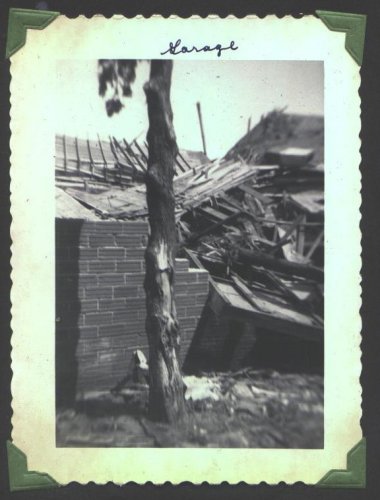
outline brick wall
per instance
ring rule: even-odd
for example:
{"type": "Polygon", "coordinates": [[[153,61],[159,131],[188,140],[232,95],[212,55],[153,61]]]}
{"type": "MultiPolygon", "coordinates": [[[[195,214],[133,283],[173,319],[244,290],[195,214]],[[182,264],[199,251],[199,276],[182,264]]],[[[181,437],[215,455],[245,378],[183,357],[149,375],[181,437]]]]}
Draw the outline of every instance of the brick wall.
{"type": "MultiPolygon", "coordinates": [[[[143,286],[145,270],[144,253],[147,240],[148,224],[144,222],[128,222],[67,220],[56,219],[56,358],[57,402],[63,404],[87,390],[110,389],[125,375],[133,351],[138,348],[148,354],[145,330],[145,296],[143,286]]],[[[185,359],[208,295],[208,272],[189,268],[187,259],[176,259],[176,300],[178,317],[181,329],[181,363],[185,359]]]]}

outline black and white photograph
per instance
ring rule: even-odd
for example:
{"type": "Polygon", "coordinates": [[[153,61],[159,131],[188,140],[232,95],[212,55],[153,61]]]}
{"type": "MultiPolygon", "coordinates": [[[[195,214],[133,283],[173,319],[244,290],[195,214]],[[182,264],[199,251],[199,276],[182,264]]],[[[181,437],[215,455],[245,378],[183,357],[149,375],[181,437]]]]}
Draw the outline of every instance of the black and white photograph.
{"type": "Polygon", "coordinates": [[[58,60],[55,71],[59,93],[55,135],[55,324],[56,447],[240,448],[322,449],[324,442],[324,61],[276,60],[82,60],[58,60]]]}

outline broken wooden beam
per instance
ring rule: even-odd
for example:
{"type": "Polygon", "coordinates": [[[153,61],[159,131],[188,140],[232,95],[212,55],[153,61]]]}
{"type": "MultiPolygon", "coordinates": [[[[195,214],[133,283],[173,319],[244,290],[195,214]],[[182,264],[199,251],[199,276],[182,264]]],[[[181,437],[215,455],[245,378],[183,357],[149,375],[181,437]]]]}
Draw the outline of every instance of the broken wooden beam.
{"type": "Polygon", "coordinates": [[[236,187],[244,193],[248,194],[258,199],[263,203],[267,205],[272,203],[272,199],[268,197],[271,195],[266,195],[262,193],[250,186],[244,185],[246,184],[242,184],[236,187]]]}
{"type": "Polygon", "coordinates": [[[257,309],[261,311],[262,310],[258,302],[258,301],[255,300],[255,296],[242,280],[240,278],[237,274],[233,273],[231,273],[231,278],[235,286],[235,287],[252,306],[257,309]]]}
{"type": "Polygon", "coordinates": [[[307,278],[314,279],[319,282],[322,282],[324,278],[324,273],[323,269],[307,264],[296,263],[273,257],[269,255],[259,252],[242,248],[243,247],[236,246],[232,252],[232,258],[244,263],[260,266],[281,272],[288,273],[307,278]]]}

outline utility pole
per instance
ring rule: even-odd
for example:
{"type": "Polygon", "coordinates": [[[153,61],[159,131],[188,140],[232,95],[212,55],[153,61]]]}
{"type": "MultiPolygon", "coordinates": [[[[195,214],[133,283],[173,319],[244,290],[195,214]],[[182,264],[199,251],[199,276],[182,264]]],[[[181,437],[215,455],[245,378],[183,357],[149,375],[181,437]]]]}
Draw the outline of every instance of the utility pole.
{"type": "Polygon", "coordinates": [[[247,133],[250,131],[251,127],[251,117],[248,118],[247,133]]]}
{"type": "Polygon", "coordinates": [[[203,147],[203,151],[207,156],[206,148],[206,144],[204,131],[202,118],[201,107],[200,103],[198,102],[196,103],[198,114],[200,127],[202,140],[203,147]]]}

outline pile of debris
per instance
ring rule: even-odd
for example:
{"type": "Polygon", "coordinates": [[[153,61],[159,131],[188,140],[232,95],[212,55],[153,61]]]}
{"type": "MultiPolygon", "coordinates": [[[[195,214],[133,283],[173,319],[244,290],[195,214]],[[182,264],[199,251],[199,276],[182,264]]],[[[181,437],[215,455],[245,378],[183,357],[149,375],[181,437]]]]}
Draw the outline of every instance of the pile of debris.
{"type": "Polygon", "coordinates": [[[178,220],[180,256],[186,256],[198,267],[204,267],[210,272],[212,293],[217,293],[227,303],[238,310],[250,311],[258,318],[272,317],[305,326],[292,332],[313,340],[322,340],[324,301],[323,293],[324,275],[324,164],[315,162],[323,159],[323,119],[316,117],[300,117],[276,111],[263,118],[261,122],[230,150],[221,162],[204,167],[178,196],[179,204],[184,193],[191,193],[182,204],[183,209],[178,220]],[[232,176],[228,169],[229,164],[233,166],[232,176]]]}
{"type": "MultiPolygon", "coordinates": [[[[178,257],[187,257],[195,267],[207,269],[210,273],[211,295],[216,294],[231,307],[239,311],[249,312],[259,321],[273,320],[286,323],[290,333],[311,340],[323,341],[324,281],[324,171],[323,161],[324,141],[324,117],[294,115],[276,110],[266,116],[220,159],[211,162],[201,153],[179,153],[174,181],[178,238],[178,257]]],[[[143,179],[147,158],[146,145],[120,143],[110,138],[107,156],[105,144],[99,141],[97,157],[94,145],[58,138],[57,161],[57,183],[73,199],[99,218],[122,219],[146,219],[148,215],[143,179]],[[114,182],[100,187],[95,178],[97,161],[103,164],[102,177],[108,175],[113,163],[114,178],[128,167],[128,182],[118,184],[114,182]],[[71,185],[68,180],[71,162],[67,158],[68,143],[72,154],[76,153],[75,175],[79,173],[78,166],[84,163],[89,166],[82,180],[71,185]]]]}

